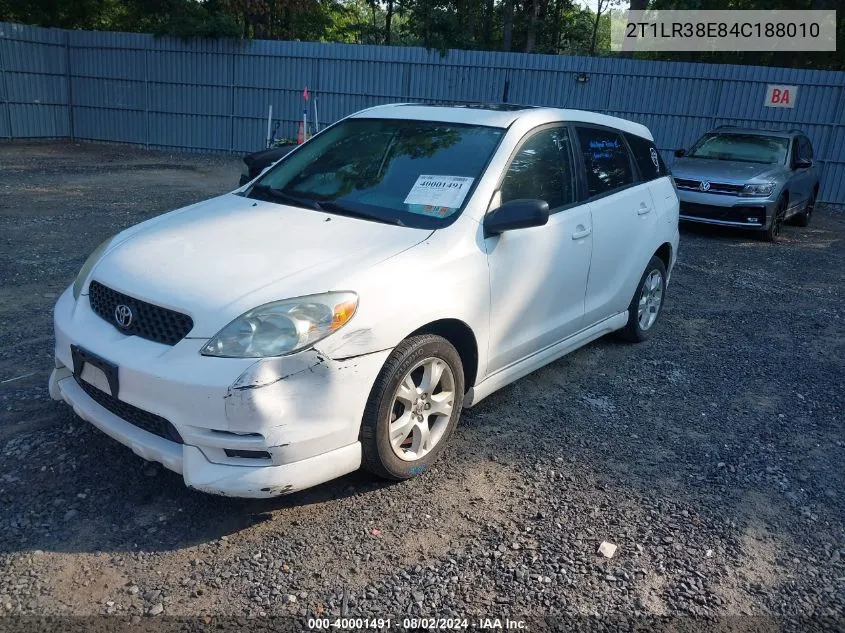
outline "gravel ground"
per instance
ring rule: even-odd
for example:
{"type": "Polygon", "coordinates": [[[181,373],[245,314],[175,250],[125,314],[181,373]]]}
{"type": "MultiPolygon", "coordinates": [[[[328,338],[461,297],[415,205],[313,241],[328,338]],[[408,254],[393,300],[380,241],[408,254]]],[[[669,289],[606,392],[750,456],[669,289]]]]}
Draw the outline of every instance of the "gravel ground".
{"type": "Polygon", "coordinates": [[[531,619],[547,615],[650,616],[771,616],[784,629],[845,628],[845,431],[843,427],[845,348],[845,217],[822,207],[807,230],[788,227],[778,245],[768,245],[743,234],[686,228],[659,331],[651,341],[634,347],[603,339],[501,390],[465,415],[438,467],[411,482],[388,484],[359,473],[296,495],[269,501],[230,500],[189,491],[177,475],[143,461],[48,398],[46,384],[52,357],[51,305],[100,240],[145,218],[233,188],[240,168],[238,158],[171,154],[104,145],[0,142],[0,555],[0,614],[114,614],[129,617],[298,615],[514,617],[531,619]],[[603,540],[618,546],[610,560],[596,553],[603,540]]]}

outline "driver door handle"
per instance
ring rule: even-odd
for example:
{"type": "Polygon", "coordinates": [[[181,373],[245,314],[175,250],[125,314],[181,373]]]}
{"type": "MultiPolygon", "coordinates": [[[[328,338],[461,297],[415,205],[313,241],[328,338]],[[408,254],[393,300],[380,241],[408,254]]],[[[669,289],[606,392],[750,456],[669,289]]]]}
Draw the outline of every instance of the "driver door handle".
{"type": "Polygon", "coordinates": [[[651,210],[651,206],[650,206],[644,202],[641,202],[638,209],[638,215],[644,215],[650,212],[651,210]]]}
{"type": "Polygon", "coordinates": [[[585,228],[579,225],[578,230],[571,235],[573,240],[577,240],[582,239],[589,236],[592,232],[592,227],[585,228]]]}

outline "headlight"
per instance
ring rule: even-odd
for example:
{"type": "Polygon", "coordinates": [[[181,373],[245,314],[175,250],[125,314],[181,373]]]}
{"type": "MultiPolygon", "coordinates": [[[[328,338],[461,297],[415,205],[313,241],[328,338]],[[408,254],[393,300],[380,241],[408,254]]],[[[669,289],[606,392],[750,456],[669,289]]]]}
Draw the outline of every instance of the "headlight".
{"type": "Polygon", "coordinates": [[[264,304],[245,313],[227,325],[201,349],[202,355],[224,357],[254,358],[286,355],[306,348],[335,332],[349,321],[357,310],[358,298],[355,292],[333,292],[264,304]]]}
{"type": "Polygon", "coordinates": [[[78,273],[73,285],[73,293],[74,299],[78,299],[81,293],[82,288],[93,267],[97,264],[101,256],[111,243],[113,238],[109,238],[100,244],[89,256],[78,273]]]}
{"type": "Polygon", "coordinates": [[[769,196],[774,191],[775,183],[771,182],[772,183],[754,184],[749,184],[744,186],[740,195],[745,196],[769,196]]]}

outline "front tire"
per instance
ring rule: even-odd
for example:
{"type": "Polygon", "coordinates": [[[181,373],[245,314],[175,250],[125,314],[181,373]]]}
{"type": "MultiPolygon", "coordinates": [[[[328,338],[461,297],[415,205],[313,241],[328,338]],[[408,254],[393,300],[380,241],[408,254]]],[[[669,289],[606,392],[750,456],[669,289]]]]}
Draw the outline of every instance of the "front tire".
{"type": "Polygon", "coordinates": [[[769,242],[776,242],[779,235],[780,235],[783,223],[783,217],[786,210],[787,202],[786,198],[781,197],[774,211],[769,227],[763,230],[761,236],[764,241],[769,242]]]}
{"type": "Polygon", "coordinates": [[[362,464],[367,471],[384,478],[396,480],[408,479],[426,471],[441,453],[457,424],[464,398],[464,375],[461,359],[455,348],[444,338],[429,334],[410,337],[397,346],[386,361],[374,384],[363,415],[361,432],[362,464]]]}
{"type": "Polygon", "coordinates": [[[645,340],[652,334],[661,312],[666,290],[666,267],[660,258],[653,256],[643,274],[628,309],[628,321],[625,327],[619,332],[619,336],[624,340],[632,342],[640,342],[645,340]]]}

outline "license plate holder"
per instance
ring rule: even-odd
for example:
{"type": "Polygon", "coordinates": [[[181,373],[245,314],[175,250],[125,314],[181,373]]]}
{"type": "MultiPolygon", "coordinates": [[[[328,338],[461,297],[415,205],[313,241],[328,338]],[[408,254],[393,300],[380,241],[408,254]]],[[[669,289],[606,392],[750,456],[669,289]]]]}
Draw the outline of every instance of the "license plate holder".
{"type": "Polygon", "coordinates": [[[99,369],[106,377],[112,397],[118,398],[119,390],[119,371],[117,365],[77,345],[71,345],[71,353],[73,364],[73,374],[76,379],[80,380],[85,364],[89,364],[99,369]]]}

